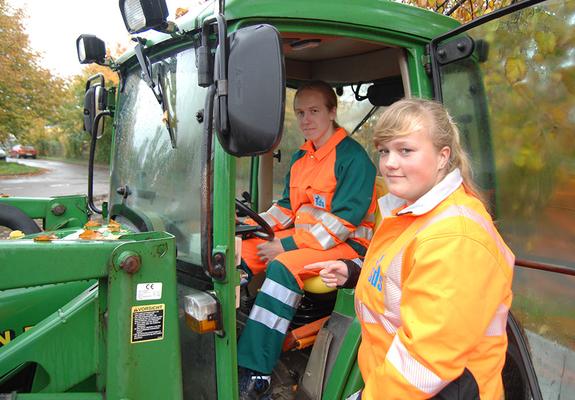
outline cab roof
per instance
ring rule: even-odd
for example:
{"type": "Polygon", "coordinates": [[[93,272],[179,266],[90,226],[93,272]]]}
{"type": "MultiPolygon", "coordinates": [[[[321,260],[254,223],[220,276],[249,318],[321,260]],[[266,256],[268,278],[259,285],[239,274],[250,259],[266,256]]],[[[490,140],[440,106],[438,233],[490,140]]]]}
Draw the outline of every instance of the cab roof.
{"type": "MultiPolygon", "coordinates": [[[[227,0],[225,7],[225,16],[230,26],[237,22],[248,21],[274,23],[298,22],[304,31],[306,25],[321,23],[334,23],[366,28],[380,29],[399,37],[416,39],[427,41],[460,25],[457,21],[449,17],[424,9],[387,0],[354,0],[353,5],[347,0],[289,0],[227,0]]],[[[181,32],[189,32],[200,29],[203,21],[214,14],[214,0],[201,7],[195,7],[175,21],[181,32]]],[[[145,35],[148,47],[161,43],[170,39],[170,35],[152,31],[145,35]]],[[[121,64],[134,55],[134,50],[129,50],[116,61],[121,64]]],[[[170,20],[175,19],[171,15],[170,20]]]]}

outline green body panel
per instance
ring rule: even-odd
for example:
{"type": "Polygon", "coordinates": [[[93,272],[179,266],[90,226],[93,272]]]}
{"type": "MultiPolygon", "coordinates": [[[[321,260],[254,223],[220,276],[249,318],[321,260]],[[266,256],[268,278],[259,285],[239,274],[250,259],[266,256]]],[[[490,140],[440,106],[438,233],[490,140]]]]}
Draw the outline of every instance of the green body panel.
{"type": "Polygon", "coordinates": [[[104,395],[100,393],[59,393],[55,394],[47,393],[35,393],[33,394],[18,394],[14,396],[14,400],[104,400],[104,395]]]}
{"type": "Polygon", "coordinates": [[[55,230],[63,228],[81,227],[88,221],[89,215],[87,208],[87,196],[73,195],[75,196],[62,196],[47,198],[29,198],[17,197],[0,198],[0,204],[7,204],[18,208],[32,219],[43,219],[43,230],[55,230]],[[59,210],[64,210],[60,215],[59,210]]]}
{"type": "Polygon", "coordinates": [[[0,291],[0,347],[4,346],[11,340],[23,333],[26,329],[35,325],[59,308],[63,306],[88,287],[95,281],[78,281],[51,285],[37,286],[29,288],[22,288],[0,291]]]}
{"type": "Polygon", "coordinates": [[[111,253],[118,244],[114,242],[103,242],[96,244],[90,241],[68,241],[36,242],[31,239],[22,239],[14,241],[0,241],[0,276],[4,277],[0,283],[0,290],[2,290],[64,282],[79,281],[77,280],[100,278],[107,276],[111,253]]]}
{"type": "Polygon", "coordinates": [[[272,0],[254,1],[230,0],[226,5],[226,19],[231,20],[250,18],[265,18],[266,20],[276,18],[288,18],[311,20],[315,23],[319,20],[344,22],[362,29],[367,27],[382,28],[392,31],[403,32],[412,36],[430,39],[457,26],[457,22],[451,18],[415,7],[386,0],[358,0],[353,2],[353,10],[347,0],[339,0],[327,2],[299,0],[287,2],[280,2],[272,0]],[[417,25],[413,21],[418,21],[417,25]]]}
{"type": "Polygon", "coordinates": [[[215,341],[216,355],[216,366],[217,388],[218,397],[224,399],[231,399],[237,397],[237,362],[236,323],[236,287],[239,283],[239,275],[236,269],[234,260],[235,252],[235,209],[234,205],[235,183],[235,160],[223,151],[219,143],[215,148],[214,170],[214,182],[219,183],[214,188],[214,252],[224,253],[226,257],[226,279],[221,282],[214,281],[214,288],[221,305],[223,329],[223,335],[216,335],[215,341]]]}
{"type": "MultiPolygon", "coordinates": [[[[308,27],[313,27],[323,23],[329,23],[333,22],[348,25],[352,29],[358,31],[366,29],[382,29],[388,32],[394,32],[398,35],[427,41],[460,25],[457,21],[451,18],[419,8],[386,0],[362,0],[354,1],[352,9],[348,0],[339,0],[326,2],[320,1],[295,0],[289,2],[273,0],[255,1],[231,0],[226,2],[225,16],[232,27],[234,22],[242,21],[246,23],[263,22],[275,25],[279,21],[288,19],[293,20],[305,21],[308,27]]],[[[197,13],[190,12],[177,20],[178,27],[183,31],[193,31],[200,28],[203,20],[209,18],[213,15],[213,5],[210,4],[197,13]]],[[[153,46],[170,39],[170,35],[155,32],[147,37],[147,46],[153,46]]],[[[130,50],[124,54],[117,60],[117,64],[122,64],[135,55],[134,51],[130,50]]]]}
{"type": "Polygon", "coordinates": [[[425,71],[424,67],[425,47],[421,46],[407,47],[407,55],[410,89],[411,87],[412,96],[428,98],[433,98],[433,89],[431,81],[425,71]]]}
{"type": "Polygon", "coordinates": [[[175,243],[171,235],[160,233],[145,233],[126,236],[127,240],[133,239],[138,241],[129,241],[118,246],[111,255],[113,266],[109,270],[107,285],[108,298],[107,331],[105,346],[107,362],[102,362],[109,367],[106,373],[106,391],[109,397],[112,392],[115,398],[138,399],[156,399],[161,398],[178,399],[182,398],[182,387],[178,317],[175,262],[175,243]],[[149,305],[165,304],[164,339],[130,344],[131,330],[132,307],[149,305]],[[162,299],[154,300],[136,301],[136,284],[162,282],[162,299]],[[133,252],[141,257],[142,268],[133,275],[117,268],[117,260],[124,252],[133,252]]]}
{"type": "Polygon", "coordinates": [[[7,278],[0,283],[0,290],[15,287],[30,287],[58,281],[70,281],[72,276],[80,275],[86,279],[99,279],[99,283],[94,285],[8,344],[0,348],[0,384],[7,381],[18,368],[26,363],[37,363],[32,392],[56,393],[82,389],[78,398],[100,398],[104,390],[108,399],[133,399],[182,398],[182,389],[175,268],[175,244],[173,236],[158,232],[125,235],[117,241],[56,241],[45,243],[26,240],[0,242],[0,274],[7,278]],[[150,306],[163,312],[163,326],[157,335],[137,337],[135,322],[151,318],[149,312],[132,307],[150,306]],[[137,300],[137,284],[161,282],[163,286],[160,299],[137,300]],[[140,258],[140,269],[131,274],[119,267],[127,255],[140,258]]]}
{"type": "MultiPolygon", "coordinates": [[[[97,287],[94,286],[84,292],[31,329],[20,336],[9,345],[0,349],[0,377],[3,377],[15,368],[24,363],[38,363],[32,387],[33,392],[63,392],[68,390],[97,372],[97,359],[95,350],[98,345],[98,318],[97,287]]],[[[0,378],[0,384],[5,379],[0,378]]]]}
{"type": "Polygon", "coordinates": [[[350,390],[356,387],[359,389],[361,382],[361,375],[359,375],[360,381],[357,381],[357,376],[354,375],[354,371],[357,367],[356,357],[360,342],[361,327],[355,315],[354,304],[354,289],[344,289],[339,291],[334,311],[354,319],[347,332],[335,362],[333,366],[331,375],[327,379],[323,394],[323,399],[334,399],[345,398],[349,395],[355,392],[355,390],[350,390]],[[347,387],[351,385],[351,389],[347,387]]]}

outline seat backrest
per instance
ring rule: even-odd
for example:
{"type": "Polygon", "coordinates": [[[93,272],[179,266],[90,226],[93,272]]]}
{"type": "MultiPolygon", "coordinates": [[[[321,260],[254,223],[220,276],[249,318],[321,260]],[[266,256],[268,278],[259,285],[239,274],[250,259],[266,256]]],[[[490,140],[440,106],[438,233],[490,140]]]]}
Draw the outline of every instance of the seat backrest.
{"type": "MultiPolygon", "coordinates": [[[[382,176],[376,176],[375,180],[376,198],[378,199],[388,193],[387,187],[386,187],[384,179],[382,176]]],[[[377,228],[380,224],[382,220],[382,217],[379,208],[379,206],[376,207],[375,216],[375,227],[377,228]]]]}

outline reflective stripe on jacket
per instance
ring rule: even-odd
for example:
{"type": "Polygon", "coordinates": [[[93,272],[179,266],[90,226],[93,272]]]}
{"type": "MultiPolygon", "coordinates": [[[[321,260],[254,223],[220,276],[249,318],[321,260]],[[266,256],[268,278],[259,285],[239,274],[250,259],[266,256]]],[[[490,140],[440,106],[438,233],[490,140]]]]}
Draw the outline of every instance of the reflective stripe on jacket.
{"type": "Polygon", "coordinates": [[[374,186],[376,169],[364,149],[355,141],[349,137],[343,128],[338,128],[328,142],[316,151],[311,141],[306,141],[292,159],[292,163],[286,181],[283,198],[271,207],[267,212],[260,214],[275,230],[285,229],[294,225],[295,235],[281,240],[285,250],[293,250],[297,248],[311,248],[321,250],[327,250],[341,243],[353,241],[366,248],[373,235],[376,205],[374,186]]]}
{"type": "MultiPolygon", "coordinates": [[[[499,399],[502,395],[501,373],[505,360],[507,341],[505,326],[512,298],[511,288],[514,257],[496,230],[489,215],[480,201],[466,192],[457,169],[411,206],[387,214],[376,232],[366,256],[356,290],[356,312],[362,326],[362,339],[358,360],[365,383],[362,399],[426,399],[432,397],[468,370],[477,383],[481,399],[499,399]]],[[[379,204],[398,205],[389,194],[379,204]]]]}

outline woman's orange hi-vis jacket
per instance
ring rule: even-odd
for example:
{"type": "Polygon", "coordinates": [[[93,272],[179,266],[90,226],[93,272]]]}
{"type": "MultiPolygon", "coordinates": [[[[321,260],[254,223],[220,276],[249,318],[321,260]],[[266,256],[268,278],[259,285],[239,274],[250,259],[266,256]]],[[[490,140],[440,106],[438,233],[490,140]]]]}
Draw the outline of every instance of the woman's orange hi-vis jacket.
{"type": "Polygon", "coordinates": [[[357,360],[366,386],[361,395],[361,399],[426,399],[432,397],[457,380],[470,391],[463,398],[476,398],[472,393],[477,391],[482,400],[501,399],[503,390],[501,376],[507,346],[506,321],[512,298],[511,286],[514,262],[514,256],[497,232],[489,215],[480,201],[465,191],[459,170],[455,170],[412,205],[405,207],[392,195],[383,196],[378,203],[385,216],[370,244],[356,289],[355,308],[362,327],[362,340],[357,360]]]}
{"type": "Polygon", "coordinates": [[[311,141],[307,140],[293,157],[282,198],[266,212],[260,214],[274,230],[283,230],[291,226],[295,228],[293,235],[280,239],[286,251],[302,248],[310,248],[318,250],[327,250],[342,243],[347,243],[359,253],[363,254],[373,234],[376,204],[374,188],[375,169],[364,149],[355,141],[349,137],[343,128],[338,128],[327,142],[320,149],[315,150],[311,141]]]}

